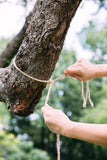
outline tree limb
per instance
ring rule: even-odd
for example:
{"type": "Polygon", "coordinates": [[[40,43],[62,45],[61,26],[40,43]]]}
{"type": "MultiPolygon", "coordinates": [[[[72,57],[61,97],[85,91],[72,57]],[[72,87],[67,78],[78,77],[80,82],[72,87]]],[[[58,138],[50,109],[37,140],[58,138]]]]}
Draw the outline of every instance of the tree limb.
{"type": "Polygon", "coordinates": [[[26,30],[30,21],[31,15],[32,17],[32,11],[27,17],[24,25],[20,32],[15,36],[11,42],[10,41],[6,48],[0,56],[0,67],[3,67],[1,68],[7,67],[10,63],[12,59],[16,54],[17,53],[20,46],[24,38],[26,30]]]}

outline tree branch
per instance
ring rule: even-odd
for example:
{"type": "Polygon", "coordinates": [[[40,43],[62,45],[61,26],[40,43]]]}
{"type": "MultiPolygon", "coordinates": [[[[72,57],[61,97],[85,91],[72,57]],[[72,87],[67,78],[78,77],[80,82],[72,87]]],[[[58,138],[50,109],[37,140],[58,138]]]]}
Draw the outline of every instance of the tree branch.
{"type": "MultiPolygon", "coordinates": [[[[38,0],[34,8],[30,23],[29,24],[24,37],[23,42],[20,47],[17,54],[16,61],[17,66],[22,70],[28,74],[34,77],[39,79],[48,80],[50,77],[55,67],[56,62],[57,62],[62,49],[65,37],[71,21],[74,16],[77,9],[79,5],[82,0],[70,1],[72,0],[38,0]]],[[[9,109],[16,114],[22,116],[26,116],[30,114],[34,111],[35,106],[38,102],[42,94],[43,89],[46,87],[46,84],[35,81],[28,78],[23,75],[18,71],[16,69],[13,64],[7,68],[4,69],[0,75],[0,82],[1,86],[0,93],[0,97],[2,97],[2,100],[6,102],[9,109]]]]}
{"type": "Polygon", "coordinates": [[[24,38],[26,30],[30,21],[31,15],[32,17],[32,11],[27,17],[24,25],[20,32],[15,36],[11,42],[10,41],[6,48],[0,56],[0,67],[3,67],[1,68],[7,67],[10,63],[12,59],[16,54],[17,53],[20,46],[24,38]]]}

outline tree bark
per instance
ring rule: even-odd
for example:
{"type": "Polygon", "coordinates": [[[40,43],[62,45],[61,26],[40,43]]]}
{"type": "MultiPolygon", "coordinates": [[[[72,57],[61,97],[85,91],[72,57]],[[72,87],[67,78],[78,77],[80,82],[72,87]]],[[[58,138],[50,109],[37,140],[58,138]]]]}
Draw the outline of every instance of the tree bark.
{"type": "MultiPolygon", "coordinates": [[[[31,20],[28,25],[27,29],[25,33],[23,41],[17,53],[16,59],[16,63],[19,68],[26,73],[36,78],[46,80],[50,78],[53,71],[55,67],[56,62],[57,62],[62,49],[65,37],[71,21],[74,16],[77,9],[79,5],[82,0],[45,0],[38,0],[35,5],[32,14],[31,20]]],[[[28,116],[33,112],[36,105],[40,99],[43,90],[46,86],[46,84],[32,80],[21,73],[12,65],[8,67],[0,70],[0,100],[6,102],[9,110],[20,116],[28,116]]]]}

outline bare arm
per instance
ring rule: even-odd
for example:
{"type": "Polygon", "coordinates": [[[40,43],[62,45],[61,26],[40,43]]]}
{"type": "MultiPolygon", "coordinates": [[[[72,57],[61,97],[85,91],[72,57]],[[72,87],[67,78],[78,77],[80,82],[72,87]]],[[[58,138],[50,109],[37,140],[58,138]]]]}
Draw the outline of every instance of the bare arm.
{"type": "Polygon", "coordinates": [[[44,116],[45,122],[49,128],[49,129],[55,133],[57,133],[66,136],[70,138],[74,138],[89,142],[96,144],[102,145],[103,146],[107,146],[107,124],[96,124],[82,123],[70,121],[68,117],[61,111],[53,108],[47,105],[47,106],[42,107],[42,111],[44,116]]]}
{"type": "Polygon", "coordinates": [[[95,65],[89,62],[88,60],[81,58],[81,59],[77,61],[74,65],[69,66],[64,72],[65,76],[70,76],[74,77],[79,80],[82,81],[88,80],[101,77],[106,77],[107,75],[107,64],[101,64],[95,65]]]}
{"type": "MultiPolygon", "coordinates": [[[[44,116],[45,122],[51,131],[71,138],[74,138],[89,142],[96,144],[102,145],[103,146],[107,146],[107,124],[96,124],[82,123],[70,121],[69,119],[62,111],[54,109],[48,105],[41,108],[42,111],[44,116]]],[[[68,67],[64,72],[65,76],[71,76],[76,78],[81,81],[88,80],[95,78],[107,76],[107,64],[101,65],[102,64],[96,65],[95,65],[91,63],[85,59],[82,58],[73,65],[68,67]]]]}
{"type": "Polygon", "coordinates": [[[65,135],[68,137],[74,138],[89,142],[100,145],[105,146],[107,147],[107,124],[93,124],[85,123],[73,122],[69,122],[69,124],[65,132],[65,135]]]}

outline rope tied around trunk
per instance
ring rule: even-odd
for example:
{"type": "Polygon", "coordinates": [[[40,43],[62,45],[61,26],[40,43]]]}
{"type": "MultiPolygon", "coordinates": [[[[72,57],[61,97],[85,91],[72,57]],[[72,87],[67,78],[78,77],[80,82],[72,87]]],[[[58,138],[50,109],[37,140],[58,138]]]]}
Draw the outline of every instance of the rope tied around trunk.
{"type": "MultiPolygon", "coordinates": [[[[49,87],[45,102],[45,105],[49,104],[48,103],[48,101],[52,87],[55,82],[65,77],[65,75],[64,74],[60,76],[53,80],[52,79],[46,80],[41,80],[37,78],[31,76],[19,69],[15,62],[16,58],[16,56],[13,61],[13,64],[16,69],[21,73],[27,77],[33,80],[44,83],[49,83],[50,84],[49,87]]],[[[83,107],[86,107],[87,99],[88,98],[91,105],[92,108],[94,106],[92,101],[90,97],[90,96],[89,81],[86,81],[87,86],[86,93],[86,99],[84,96],[84,88],[83,81],[81,82],[82,88],[82,93],[83,103],[83,107]]],[[[60,136],[61,135],[57,134],[57,160],[60,160],[60,136]]]]}

